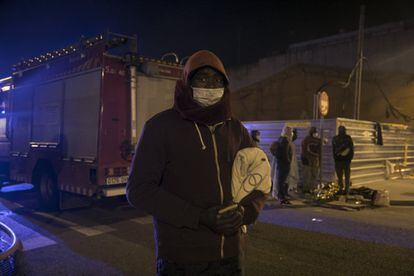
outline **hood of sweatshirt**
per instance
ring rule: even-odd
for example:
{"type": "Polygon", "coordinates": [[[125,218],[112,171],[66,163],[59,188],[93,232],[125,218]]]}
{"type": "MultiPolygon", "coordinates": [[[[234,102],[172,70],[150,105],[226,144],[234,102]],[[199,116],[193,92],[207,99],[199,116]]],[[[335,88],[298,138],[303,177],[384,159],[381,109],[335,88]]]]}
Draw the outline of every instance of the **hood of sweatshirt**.
{"type": "Polygon", "coordinates": [[[178,111],[183,118],[199,123],[210,125],[216,124],[231,119],[230,93],[228,86],[229,80],[223,64],[219,58],[212,52],[206,50],[202,50],[195,53],[189,58],[184,67],[182,79],[176,81],[174,109],[178,111]],[[220,101],[208,107],[203,107],[193,100],[193,91],[190,84],[191,76],[199,69],[204,67],[211,67],[224,76],[225,82],[225,89],[224,94],[220,101]]]}

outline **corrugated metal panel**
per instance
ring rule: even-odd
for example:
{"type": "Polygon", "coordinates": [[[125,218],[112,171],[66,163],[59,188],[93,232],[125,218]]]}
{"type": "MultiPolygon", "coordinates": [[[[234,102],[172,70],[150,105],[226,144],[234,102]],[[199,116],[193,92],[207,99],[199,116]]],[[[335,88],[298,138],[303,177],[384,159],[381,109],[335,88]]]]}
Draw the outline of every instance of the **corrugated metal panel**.
{"type": "Polygon", "coordinates": [[[137,116],[136,120],[137,124],[137,136],[139,140],[142,130],[146,121],[156,114],[162,111],[172,107],[174,103],[174,92],[176,80],[160,78],[155,78],[142,75],[138,75],[137,80],[137,98],[136,96],[137,104],[137,116]]]}
{"type": "Polygon", "coordinates": [[[376,123],[368,121],[359,121],[342,118],[338,118],[337,124],[345,126],[349,135],[353,138],[355,149],[355,154],[354,159],[351,165],[351,180],[354,185],[361,185],[379,180],[384,180],[386,173],[386,159],[394,164],[398,164],[402,165],[411,171],[414,169],[414,130],[405,125],[399,124],[387,124],[389,123],[380,124],[382,129],[383,145],[377,145],[377,132],[375,127],[376,123]]]}
{"type": "Polygon", "coordinates": [[[334,135],[336,135],[338,126],[342,125],[347,128],[347,132],[353,139],[355,147],[355,154],[353,162],[351,164],[351,180],[354,185],[361,185],[379,180],[384,180],[386,173],[386,159],[392,163],[404,166],[407,172],[414,170],[414,130],[405,125],[397,124],[381,124],[382,128],[383,145],[376,145],[376,135],[375,122],[354,120],[342,118],[337,119],[317,120],[285,121],[265,121],[243,122],[249,131],[256,129],[261,132],[261,140],[260,147],[271,157],[269,150],[271,143],[279,137],[285,124],[292,126],[298,130],[298,137],[295,143],[300,175],[302,166],[300,163],[301,142],[307,134],[310,126],[314,126],[319,129],[323,128],[323,137],[325,141],[322,150],[323,157],[322,161],[323,181],[335,181],[336,179],[331,142],[334,135]]]}
{"type": "Polygon", "coordinates": [[[63,81],[57,81],[39,85],[34,88],[32,133],[31,142],[55,143],[59,143],[61,136],[62,99],[64,86],[63,85],[63,81]]]}
{"type": "Polygon", "coordinates": [[[32,111],[32,102],[33,88],[25,86],[25,87],[13,89],[11,93],[11,103],[13,107],[13,118],[11,121],[11,128],[10,128],[12,137],[11,142],[12,140],[11,150],[15,152],[28,152],[30,148],[31,131],[32,111]]]}
{"type": "Polygon", "coordinates": [[[63,126],[63,145],[64,157],[81,156],[87,156],[95,159],[97,153],[97,146],[99,122],[100,103],[101,79],[101,70],[97,70],[70,78],[65,80],[63,126]]]}

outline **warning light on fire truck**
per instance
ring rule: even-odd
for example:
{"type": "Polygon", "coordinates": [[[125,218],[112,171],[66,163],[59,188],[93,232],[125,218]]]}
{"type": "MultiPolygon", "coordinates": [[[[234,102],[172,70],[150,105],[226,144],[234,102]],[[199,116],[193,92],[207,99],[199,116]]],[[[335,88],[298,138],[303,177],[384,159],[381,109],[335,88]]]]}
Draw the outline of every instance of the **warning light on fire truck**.
{"type": "Polygon", "coordinates": [[[8,91],[12,88],[11,87],[10,85],[6,85],[6,86],[1,87],[1,91],[4,92],[8,91]]]}

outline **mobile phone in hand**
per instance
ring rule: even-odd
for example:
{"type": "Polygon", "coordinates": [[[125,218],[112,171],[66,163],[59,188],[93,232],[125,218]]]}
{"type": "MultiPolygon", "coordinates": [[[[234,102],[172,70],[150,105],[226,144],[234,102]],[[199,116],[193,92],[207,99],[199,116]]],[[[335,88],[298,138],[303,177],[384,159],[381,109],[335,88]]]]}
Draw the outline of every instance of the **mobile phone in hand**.
{"type": "Polygon", "coordinates": [[[237,204],[233,204],[231,205],[230,205],[224,208],[219,210],[218,213],[218,215],[225,215],[225,214],[233,211],[237,209],[238,207],[238,205],[237,204]]]}

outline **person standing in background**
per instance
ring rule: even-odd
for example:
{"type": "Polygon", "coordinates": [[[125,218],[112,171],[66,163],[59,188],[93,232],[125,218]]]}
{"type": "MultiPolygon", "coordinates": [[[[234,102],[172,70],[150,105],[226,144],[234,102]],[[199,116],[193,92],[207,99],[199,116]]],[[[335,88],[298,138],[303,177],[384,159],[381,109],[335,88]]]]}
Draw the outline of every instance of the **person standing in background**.
{"type": "Polygon", "coordinates": [[[292,158],[292,149],[291,144],[292,134],[292,128],[288,126],[285,126],[277,142],[277,147],[275,156],[277,167],[276,171],[277,175],[277,196],[280,204],[291,204],[289,200],[286,197],[288,194],[289,185],[288,187],[288,178],[290,170],[292,158]]]}
{"type": "MultiPolygon", "coordinates": [[[[290,143],[290,144],[292,151],[292,157],[291,161],[290,170],[287,182],[288,184],[288,189],[294,191],[298,191],[299,173],[298,164],[296,152],[296,146],[294,142],[297,138],[297,129],[293,129],[292,132],[292,137],[290,143]]],[[[289,194],[286,195],[289,196],[289,194]]]]}
{"type": "Polygon", "coordinates": [[[309,193],[315,189],[316,181],[319,172],[320,164],[321,144],[321,140],[318,135],[316,127],[312,127],[309,129],[309,133],[302,142],[301,151],[301,157],[303,168],[303,182],[302,193],[309,193]]]}
{"type": "Polygon", "coordinates": [[[258,130],[252,130],[250,134],[252,139],[253,147],[259,147],[260,139],[260,131],[258,130]]]}
{"type": "Polygon", "coordinates": [[[335,168],[338,180],[339,190],[338,194],[348,194],[350,186],[350,167],[354,154],[354,147],[352,137],[346,134],[346,128],[343,126],[338,126],[338,135],[334,136],[332,142],[333,153],[335,164],[335,168]],[[345,174],[345,188],[343,182],[343,177],[345,174]]]}

